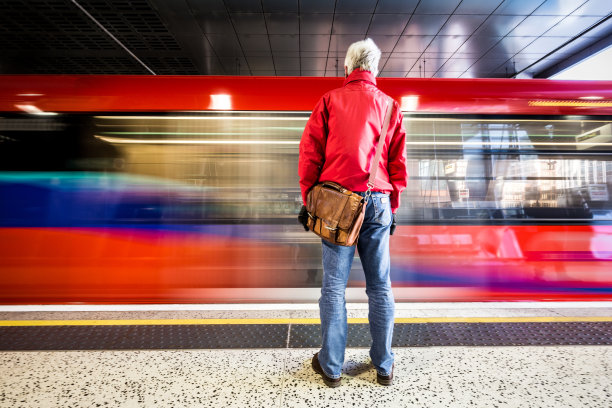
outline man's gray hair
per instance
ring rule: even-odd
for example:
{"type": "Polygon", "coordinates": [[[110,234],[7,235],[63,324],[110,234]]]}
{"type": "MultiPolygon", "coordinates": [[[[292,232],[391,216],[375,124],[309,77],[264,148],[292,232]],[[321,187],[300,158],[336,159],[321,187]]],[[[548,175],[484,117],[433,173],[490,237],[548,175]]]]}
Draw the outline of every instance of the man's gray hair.
{"type": "Polygon", "coordinates": [[[378,66],[381,56],[381,52],[372,39],[369,38],[365,40],[356,42],[349,46],[345,60],[345,65],[347,68],[347,73],[350,74],[354,69],[359,68],[363,70],[370,71],[375,77],[378,73],[378,66]]]}

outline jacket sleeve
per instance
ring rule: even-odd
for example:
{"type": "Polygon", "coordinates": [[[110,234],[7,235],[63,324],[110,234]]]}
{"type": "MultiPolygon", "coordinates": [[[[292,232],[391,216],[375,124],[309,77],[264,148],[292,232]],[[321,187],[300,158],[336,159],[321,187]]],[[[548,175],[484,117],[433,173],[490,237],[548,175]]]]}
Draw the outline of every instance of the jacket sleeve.
{"type": "Polygon", "coordinates": [[[406,140],[406,133],[403,124],[403,116],[398,103],[394,101],[394,107],[395,113],[391,125],[394,125],[394,132],[389,146],[387,167],[391,185],[394,187],[390,197],[392,211],[394,214],[400,205],[400,195],[407,185],[408,176],[406,166],[406,152],[405,148],[406,140]]]}
{"type": "Polygon", "coordinates": [[[308,192],[318,181],[325,158],[325,149],[328,131],[328,120],[329,116],[325,94],[318,102],[314,108],[305,128],[300,142],[299,151],[299,159],[298,168],[299,180],[303,202],[305,206],[308,192]]]}

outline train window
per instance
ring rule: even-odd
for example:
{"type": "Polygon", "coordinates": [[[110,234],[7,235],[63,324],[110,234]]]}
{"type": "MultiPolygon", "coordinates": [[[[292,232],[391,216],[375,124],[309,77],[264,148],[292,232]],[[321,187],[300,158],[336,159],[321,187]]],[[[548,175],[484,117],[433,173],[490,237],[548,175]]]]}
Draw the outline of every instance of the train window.
{"type": "Polygon", "coordinates": [[[612,204],[609,191],[612,184],[612,123],[608,120],[585,118],[498,118],[434,117],[406,115],[404,121],[407,134],[407,148],[411,178],[402,199],[407,205],[400,207],[400,215],[405,221],[428,222],[441,220],[460,223],[474,221],[506,222],[514,220],[541,222],[545,220],[612,220],[612,204]]]}
{"type": "MultiPolygon", "coordinates": [[[[115,222],[253,222],[293,223],[301,205],[297,171],[298,145],[310,112],[184,112],[180,113],[108,114],[66,114],[45,118],[34,118],[20,114],[8,114],[0,118],[0,176],[5,185],[22,171],[35,178],[37,187],[49,183],[51,191],[70,185],[73,200],[95,201],[95,197],[85,193],[93,189],[104,194],[98,195],[100,207],[75,205],[74,217],[84,208],[91,209],[82,216],[92,220],[110,217],[115,222]]],[[[612,119],[597,117],[508,117],[406,114],[404,118],[410,179],[398,215],[402,223],[498,223],[555,221],[561,219],[582,222],[612,221],[612,119]]],[[[23,204],[18,204],[15,209],[31,215],[23,204]]],[[[59,202],[55,196],[49,202],[59,202]]]]}

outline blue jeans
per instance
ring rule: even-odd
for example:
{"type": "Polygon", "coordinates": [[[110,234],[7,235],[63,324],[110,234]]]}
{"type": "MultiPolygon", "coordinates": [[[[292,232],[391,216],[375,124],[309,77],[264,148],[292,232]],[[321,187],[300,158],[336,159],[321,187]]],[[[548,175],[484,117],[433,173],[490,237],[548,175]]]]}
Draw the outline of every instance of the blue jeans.
{"type": "MultiPolygon", "coordinates": [[[[389,243],[389,229],[392,222],[392,215],[388,195],[374,192],[366,207],[366,213],[359,237],[357,247],[365,275],[366,289],[369,305],[369,321],[372,344],[370,351],[371,361],[380,375],[387,375],[391,374],[394,357],[391,347],[394,322],[394,299],[391,289],[389,243]]],[[[355,252],[355,246],[349,247],[335,245],[322,240],[323,278],[321,296],[319,300],[322,335],[322,347],[318,356],[321,367],[328,377],[339,379],[344,361],[347,335],[347,319],[345,291],[355,252]]]]}

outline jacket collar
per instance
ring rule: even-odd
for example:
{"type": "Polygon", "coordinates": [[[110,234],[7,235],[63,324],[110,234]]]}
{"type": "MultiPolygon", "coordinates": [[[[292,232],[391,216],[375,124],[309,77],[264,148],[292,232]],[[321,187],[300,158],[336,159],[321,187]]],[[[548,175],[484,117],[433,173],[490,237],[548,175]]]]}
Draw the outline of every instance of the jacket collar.
{"type": "Polygon", "coordinates": [[[369,82],[376,86],[376,80],[374,75],[369,71],[362,70],[358,68],[353,70],[345,80],[343,86],[344,86],[351,82],[360,80],[369,82]]]}

